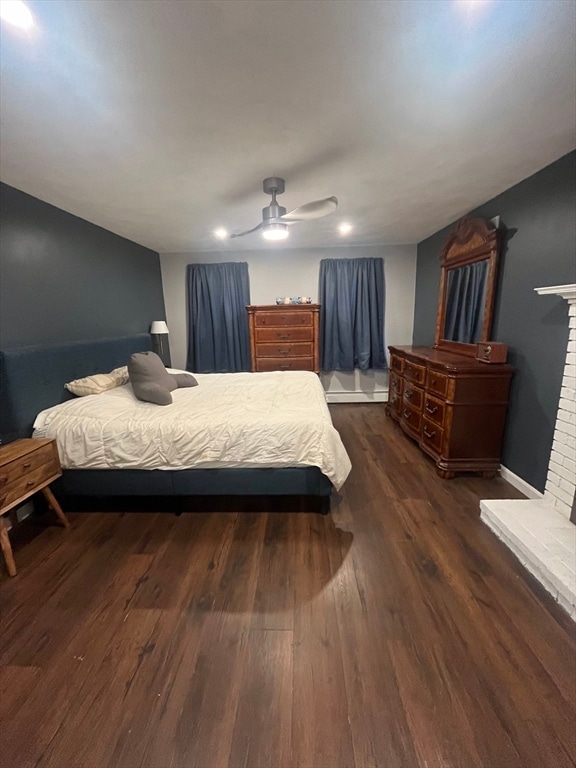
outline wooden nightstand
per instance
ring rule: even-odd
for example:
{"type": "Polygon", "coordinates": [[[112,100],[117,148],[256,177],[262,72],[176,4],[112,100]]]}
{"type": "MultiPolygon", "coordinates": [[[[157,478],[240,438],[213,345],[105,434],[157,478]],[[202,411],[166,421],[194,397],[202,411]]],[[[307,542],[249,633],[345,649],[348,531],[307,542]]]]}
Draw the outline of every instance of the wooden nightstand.
{"type": "Polygon", "coordinates": [[[63,474],[62,473],[55,441],[51,439],[33,439],[20,439],[0,447],[0,543],[8,571],[11,576],[16,575],[16,569],[4,516],[9,511],[38,491],[42,491],[50,508],[55,512],[64,527],[69,527],[69,522],[48,485],[63,474]]]}

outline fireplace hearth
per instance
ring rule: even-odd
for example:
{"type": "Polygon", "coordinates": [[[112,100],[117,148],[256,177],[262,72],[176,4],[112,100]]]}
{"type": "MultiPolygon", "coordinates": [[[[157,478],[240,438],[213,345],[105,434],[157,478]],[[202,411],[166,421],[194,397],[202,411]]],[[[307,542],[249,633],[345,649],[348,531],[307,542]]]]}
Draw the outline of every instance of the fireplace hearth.
{"type": "Polygon", "coordinates": [[[559,295],[569,303],[568,319],[570,331],[564,372],[544,495],[541,499],[511,500],[484,500],[480,502],[481,518],[514,553],[523,564],[570,614],[576,621],[576,284],[535,289],[541,295],[559,295]]]}

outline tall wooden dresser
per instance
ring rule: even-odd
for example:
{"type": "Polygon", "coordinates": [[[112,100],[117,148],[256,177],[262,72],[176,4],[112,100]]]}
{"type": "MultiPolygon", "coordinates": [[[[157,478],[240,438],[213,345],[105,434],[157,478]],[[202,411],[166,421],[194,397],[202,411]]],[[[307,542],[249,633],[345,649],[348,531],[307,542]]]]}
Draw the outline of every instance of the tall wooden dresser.
{"type": "Polygon", "coordinates": [[[487,477],[493,477],[500,467],[500,457],[513,367],[506,364],[487,364],[472,358],[428,347],[398,347],[390,346],[390,393],[387,414],[398,422],[404,431],[418,442],[422,450],[435,459],[438,473],[441,477],[452,478],[457,471],[478,471],[487,477]]]}
{"type": "Polygon", "coordinates": [[[256,372],[287,370],[311,371],[319,373],[319,353],[318,338],[320,305],[316,304],[293,305],[252,305],[247,307],[249,324],[252,370],[256,372]]]}

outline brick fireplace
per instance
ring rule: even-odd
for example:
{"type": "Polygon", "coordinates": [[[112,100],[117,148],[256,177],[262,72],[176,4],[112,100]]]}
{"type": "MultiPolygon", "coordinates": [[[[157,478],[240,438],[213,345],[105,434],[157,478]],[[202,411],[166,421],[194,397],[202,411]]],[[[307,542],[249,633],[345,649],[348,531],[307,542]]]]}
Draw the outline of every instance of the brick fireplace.
{"type": "Polygon", "coordinates": [[[559,295],[568,302],[569,340],[545,489],[542,499],[512,500],[489,500],[480,502],[481,518],[515,554],[525,566],[569,613],[576,620],[576,430],[576,284],[534,289],[541,295],[559,295]]]}

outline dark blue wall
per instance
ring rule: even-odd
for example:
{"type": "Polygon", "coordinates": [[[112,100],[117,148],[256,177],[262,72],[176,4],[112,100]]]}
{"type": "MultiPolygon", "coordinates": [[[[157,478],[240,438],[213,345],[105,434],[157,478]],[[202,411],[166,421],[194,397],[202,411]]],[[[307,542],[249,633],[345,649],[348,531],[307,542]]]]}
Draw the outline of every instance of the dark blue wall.
{"type": "MultiPolygon", "coordinates": [[[[472,211],[470,215],[490,218],[499,215],[508,235],[501,260],[492,340],[504,342],[510,347],[508,361],[515,367],[502,460],[503,465],[540,491],[544,490],[568,341],[568,303],[558,296],[538,296],[534,288],[576,283],[576,152],[572,152],[544,169],[472,211]]],[[[413,344],[433,344],[440,272],[438,254],[453,224],[418,244],[415,310],[413,344]]]]}
{"type": "Polygon", "coordinates": [[[0,184],[0,348],[108,337],[148,332],[152,320],[165,318],[159,254],[154,252],[4,184],[0,184]]]}

